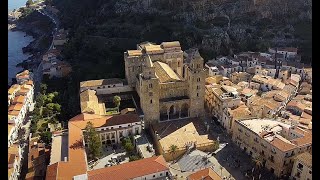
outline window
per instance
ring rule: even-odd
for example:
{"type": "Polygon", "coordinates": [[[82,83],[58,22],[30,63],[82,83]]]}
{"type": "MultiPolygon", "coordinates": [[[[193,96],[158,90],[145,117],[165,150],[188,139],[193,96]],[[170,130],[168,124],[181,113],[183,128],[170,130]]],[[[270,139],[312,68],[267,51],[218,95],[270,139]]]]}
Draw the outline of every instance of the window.
{"type": "Polygon", "coordinates": [[[149,84],[149,88],[152,88],[152,84],[149,84]]]}
{"type": "Polygon", "coordinates": [[[152,98],[150,101],[150,104],[152,104],[152,98]]]}
{"type": "Polygon", "coordinates": [[[120,129],[122,126],[119,126],[120,129]]]}
{"type": "Polygon", "coordinates": [[[155,178],[155,175],[152,176],[155,178]]]}
{"type": "Polygon", "coordinates": [[[178,67],[180,67],[180,62],[178,60],[178,67]]]}
{"type": "Polygon", "coordinates": [[[153,92],[149,92],[149,96],[153,96],[153,92]]]}
{"type": "Polygon", "coordinates": [[[312,171],[309,171],[309,174],[312,174],[312,171]]]}
{"type": "Polygon", "coordinates": [[[200,82],[200,78],[197,78],[197,82],[200,82]]]}
{"type": "Polygon", "coordinates": [[[200,86],[197,86],[197,89],[200,89],[200,86]]]}
{"type": "Polygon", "coordinates": [[[300,163],[299,162],[297,168],[301,170],[303,169],[303,165],[300,163]]]}
{"type": "Polygon", "coordinates": [[[162,173],[160,173],[160,176],[162,176],[162,173]]]}
{"type": "Polygon", "coordinates": [[[199,97],[199,93],[197,93],[197,97],[199,97]]]}

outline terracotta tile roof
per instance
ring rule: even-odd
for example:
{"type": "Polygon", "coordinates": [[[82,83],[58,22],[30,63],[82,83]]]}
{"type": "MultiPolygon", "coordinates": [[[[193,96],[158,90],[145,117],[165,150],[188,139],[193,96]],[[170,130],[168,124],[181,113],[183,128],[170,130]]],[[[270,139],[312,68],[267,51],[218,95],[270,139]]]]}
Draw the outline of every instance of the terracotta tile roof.
{"type": "Polygon", "coordinates": [[[23,104],[26,98],[26,96],[20,95],[18,96],[16,96],[13,101],[13,103],[19,103],[23,104]]]}
{"type": "Polygon", "coordinates": [[[305,165],[309,167],[310,168],[312,168],[312,155],[310,153],[306,152],[305,152],[301,154],[300,154],[295,158],[304,164],[302,165],[305,165]]]}
{"type": "Polygon", "coordinates": [[[140,119],[138,115],[136,114],[128,114],[120,115],[108,116],[104,116],[89,114],[84,113],[79,115],[74,117],[75,118],[70,119],[70,121],[74,121],[79,128],[84,129],[87,123],[87,122],[91,121],[92,122],[94,127],[101,127],[117,125],[125,124],[130,123],[140,122],[140,119]]]}
{"type": "Polygon", "coordinates": [[[72,179],[74,176],[84,174],[87,172],[87,165],[85,151],[83,143],[83,134],[82,129],[84,129],[88,122],[92,122],[94,127],[113,126],[111,125],[139,122],[140,120],[139,116],[135,114],[131,114],[112,116],[101,116],[99,115],[82,113],[76,116],[69,120],[68,127],[68,142],[69,146],[68,153],[68,162],[60,162],[48,166],[48,171],[46,179],[72,179]]]}
{"type": "Polygon", "coordinates": [[[285,152],[296,148],[297,147],[293,144],[289,142],[286,142],[277,137],[273,137],[275,138],[269,143],[272,145],[276,147],[282,151],[285,152]]]}
{"type": "Polygon", "coordinates": [[[287,108],[290,108],[291,107],[299,109],[301,111],[305,111],[303,110],[307,107],[305,105],[300,102],[295,100],[291,100],[287,105],[287,108]]]}
{"type": "Polygon", "coordinates": [[[22,109],[23,105],[24,104],[18,103],[14,105],[12,105],[9,107],[9,111],[20,111],[22,109]]]}
{"type": "Polygon", "coordinates": [[[222,178],[214,171],[210,168],[205,168],[207,169],[200,170],[192,174],[187,177],[188,180],[222,180],[222,178]]]}
{"type": "Polygon", "coordinates": [[[8,115],[17,116],[19,115],[20,111],[19,111],[11,110],[13,111],[9,111],[8,114],[8,115]]]}
{"type": "Polygon", "coordinates": [[[278,51],[282,51],[293,52],[297,53],[298,49],[293,47],[282,47],[278,48],[278,51]]]}
{"type": "Polygon", "coordinates": [[[305,112],[304,111],[301,115],[302,118],[311,119],[312,119],[312,115],[310,115],[305,112]]]}
{"type": "Polygon", "coordinates": [[[8,94],[12,94],[20,89],[20,85],[16,84],[12,85],[8,90],[8,94]]]}
{"type": "Polygon", "coordinates": [[[234,120],[239,120],[241,119],[253,117],[250,110],[249,109],[246,105],[242,105],[237,108],[233,110],[230,109],[229,111],[231,116],[232,116],[234,120]]]}
{"type": "Polygon", "coordinates": [[[22,95],[26,95],[30,90],[25,88],[21,88],[17,93],[17,94],[22,95]]]}
{"type": "Polygon", "coordinates": [[[115,166],[94,170],[88,172],[88,179],[91,180],[109,179],[124,180],[132,179],[147,175],[156,173],[160,171],[169,171],[168,165],[167,164],[162,155],[160,156],[156,156],[149,158],[139,160],[122,164],[115,166]]]}

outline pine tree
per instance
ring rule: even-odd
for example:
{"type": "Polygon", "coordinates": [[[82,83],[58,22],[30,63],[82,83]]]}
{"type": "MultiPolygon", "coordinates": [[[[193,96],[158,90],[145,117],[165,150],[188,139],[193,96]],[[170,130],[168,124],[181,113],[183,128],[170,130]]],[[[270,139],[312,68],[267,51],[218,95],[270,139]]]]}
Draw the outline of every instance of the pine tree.
{"type": "Polygon", "coordinates": [[[92,122],[88,122],[85,128],[84,133],[85,142],[88,144],[88,155],[89,159],[94,159],[100,157],[102,149],[102,147],[99,135],[93,126],[92,122]]]}

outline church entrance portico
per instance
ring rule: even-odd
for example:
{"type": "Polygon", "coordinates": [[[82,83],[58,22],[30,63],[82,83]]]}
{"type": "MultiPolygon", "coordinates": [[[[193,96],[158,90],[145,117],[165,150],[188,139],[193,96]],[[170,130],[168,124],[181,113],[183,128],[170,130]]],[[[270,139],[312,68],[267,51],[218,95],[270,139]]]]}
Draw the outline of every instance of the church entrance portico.
{"type": "Polygon", "coordinates": [[[190,113],[189,111],[190,107],[188,102],[175,102],[171,103],[164,103],[161,105],[160,112],[160,121],[175,120],[175,119],[188,118],[190,113]]]}

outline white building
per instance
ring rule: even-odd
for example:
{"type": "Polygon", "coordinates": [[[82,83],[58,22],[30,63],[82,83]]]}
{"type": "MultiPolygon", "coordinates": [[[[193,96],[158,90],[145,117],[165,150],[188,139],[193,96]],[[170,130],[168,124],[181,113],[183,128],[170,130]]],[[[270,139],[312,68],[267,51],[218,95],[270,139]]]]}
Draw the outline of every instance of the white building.
{"type": "Polygon", "coordinates": [[[21,161],[22,159],[22,148],[17,144],[13,144],[12,146],[8,148],[8,179],[11,180],[16,180],[20,178],[21,169],[22,165],[21,161]]]}

